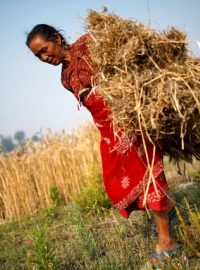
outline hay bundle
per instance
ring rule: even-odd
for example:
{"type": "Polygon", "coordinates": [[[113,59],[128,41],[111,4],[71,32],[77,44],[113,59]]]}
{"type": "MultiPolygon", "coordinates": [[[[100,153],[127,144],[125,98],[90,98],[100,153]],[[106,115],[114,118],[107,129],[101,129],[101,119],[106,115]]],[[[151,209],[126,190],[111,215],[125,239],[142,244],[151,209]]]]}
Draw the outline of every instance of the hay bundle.
{"type": "Polygon", "coordinates": [[[101,13],[90,11],[87,18],[87,29],[90,34],[89,50],[93,61],[96,65],[98,71],[98,76],[96,82],[99,88],[100,93],[104,98],[112,112],[114,124],[116,129],[123,129],[129,136],[135,132],[150,139],[155,144],[161,147],[165,154],[167,154],[176,159],[184,159],[191,162],[193,156],[200,160],[200,64],[194,61],[188,52],[187,45],[186,34],[173,27],[167,31],[161,32],[157,32],[142,24],[135,21],[123,19],[113,14],[101,13]]]}

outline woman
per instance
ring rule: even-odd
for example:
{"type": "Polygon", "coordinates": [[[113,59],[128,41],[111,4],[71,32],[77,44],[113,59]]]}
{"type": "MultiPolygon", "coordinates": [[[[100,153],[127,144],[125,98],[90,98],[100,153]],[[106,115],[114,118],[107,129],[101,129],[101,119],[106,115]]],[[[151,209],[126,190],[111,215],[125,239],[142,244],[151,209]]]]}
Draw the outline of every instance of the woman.
{"type": "MultiPolygon", "coordinates": [[[[158,241],[157,248],[149,262],[156,267],[160,261],[164,261],[166,254],[170,255],[177,247],[170,234],[168,213],[174,206],[168,199],[167,195],[168,187],[163,170],[162,155],[159,150],[156,151],[153,169],[153,174],[156,184],[156,190],[153,184],[150,185],[146,199],[146,206],[143,205],[144,197],[144,191],[148,181],[147,164],[141,137],[135,136],[134,142],[130,142],[127,135],[119,134],[116,135],[113,129],[112,116],[111,112],[102,99],[98,94],[98,88],[93,87],[96,73],[97,74],[90,57],[87,47],[89,39],[89,35],[84,35],[78,39],[75,43],[69,45],[61,33],[53,27],[45,24],[39,24],[34,27],[27,37],[26,44],[37,57],[42,61],[55,66],[62,64],[61,82],[65,88],[72,92],[80,104],[86,107],[91,113],[95,123],[101,134],[101,143],[100,147],[101,151],[102,163],[104,183],[107,194],[111,201],[117,208],[124,217],[128,218],[130,214],[133,210],[141,210],[147,208],[151,209],[154,214],[158,236],[158,241]]],[[[151,144],[146,141],[147,150],[150,161],[153,155],[153,148],[151,144]]]]}

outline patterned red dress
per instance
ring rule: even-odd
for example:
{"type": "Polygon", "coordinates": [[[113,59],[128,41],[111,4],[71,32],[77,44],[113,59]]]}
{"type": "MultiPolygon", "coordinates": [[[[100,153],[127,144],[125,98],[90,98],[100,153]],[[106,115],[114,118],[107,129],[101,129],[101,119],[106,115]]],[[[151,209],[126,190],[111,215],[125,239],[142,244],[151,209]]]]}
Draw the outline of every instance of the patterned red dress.
{"type": "MultiPolygon", "coordinates": [[[[100,132],[101,136],[100,148],[101,152],[103,174],[105,190],[112,203],[113,203],[124,217],[128,218],[132,210],[140,209],[144,209],[143,203],[145,187],[148,181],[147,164],[144,152],[142,141],[140,136],[136,136],[134,142],[131,143],[127,138],[120,139],[114,135],[111,112],[97,92],[92,86],[92,81],[96,73],[92,66],[91,60],[87,48],[88,35],[84,35],[70,46],[70,62],[62,67],[61,79],[63,86],[73,93],[79,103],[83,104],[91,113],[95,123],[100,132]],[[87,92],[87,96],[82,94],[87,92]]],[[[153,170],[153,174],[157,184],[157,193],[153,184],[150,185],[146,201],[146,205],[153,210],[158,211],[167,211],[167,198],[166,194],[168,190],[167,183],[163,171],[162,154],[158,151],[156,151],[153,170]]],[[[153,150],[152,145],[146,141],[148,154],[151,162],[153,150]]]]}

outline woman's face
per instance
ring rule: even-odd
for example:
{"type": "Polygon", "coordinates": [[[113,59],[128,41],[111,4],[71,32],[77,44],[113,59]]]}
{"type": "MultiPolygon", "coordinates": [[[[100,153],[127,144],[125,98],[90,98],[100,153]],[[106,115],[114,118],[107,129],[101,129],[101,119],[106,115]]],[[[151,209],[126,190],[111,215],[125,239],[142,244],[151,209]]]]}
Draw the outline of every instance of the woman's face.
{"type": "Polygon", "coordinates": [[[42,61],[47,63],[53,65],[57,66],[58,65],[64,61],[64,57],[65,57],[63,48],[61,44],[61,39],[59,35],[56,35],[56,37],[55,41],[49,41],[40,35],[36,35],[31,41],[29,44],[29,46],[31,50],[34,54],[36,56],[42,61]]]}

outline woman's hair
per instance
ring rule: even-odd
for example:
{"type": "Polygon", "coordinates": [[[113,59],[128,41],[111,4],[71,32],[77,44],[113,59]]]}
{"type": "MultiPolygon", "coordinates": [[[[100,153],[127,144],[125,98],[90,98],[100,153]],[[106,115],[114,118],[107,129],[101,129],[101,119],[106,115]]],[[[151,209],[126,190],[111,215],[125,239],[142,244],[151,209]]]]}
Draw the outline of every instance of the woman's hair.
{"type": "Polygon", "coordinates": [[[62,43],[63,45],[67,45],[67,43],[64,37],[60,32],[60,30],[58,30],[55,28],[49,25],[45,24],[39,24],[35,26],[34,26],[32,30],[27,34],[26,45],[29,47],[31,41],[35,36],[39,35],[45,38],[46,40],[51,41],[55,41],[56,39],[55,33],[59,35],[61,38],[62,43]]]}

